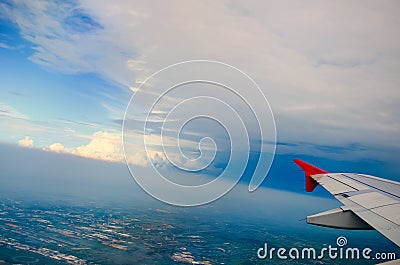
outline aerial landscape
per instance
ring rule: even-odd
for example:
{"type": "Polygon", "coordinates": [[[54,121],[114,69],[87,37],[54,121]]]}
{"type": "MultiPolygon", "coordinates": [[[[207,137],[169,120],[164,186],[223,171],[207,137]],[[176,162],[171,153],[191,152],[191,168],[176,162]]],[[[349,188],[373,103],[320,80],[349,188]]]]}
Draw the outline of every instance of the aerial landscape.
{"type": "Polygon", "coordinates": [[[288,264],[376,264],[399,259],[400,225],[400,108],[400,40],[398,33],[400,4],[396,1],[186,1],[162,1],[44,0],[26,1],[4,0],[0,5],[0,264],[288,264]]]}

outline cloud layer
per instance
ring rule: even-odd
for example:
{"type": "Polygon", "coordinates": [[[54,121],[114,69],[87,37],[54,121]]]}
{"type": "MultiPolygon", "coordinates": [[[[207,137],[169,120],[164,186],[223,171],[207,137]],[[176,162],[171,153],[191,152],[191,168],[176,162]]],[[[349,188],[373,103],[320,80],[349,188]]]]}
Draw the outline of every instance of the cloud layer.
{"type": "MultiPolygon", "coordinates": [[[[22,37],[31,42],[35,47],[30,59],[38,64],[67,73],[91,72],[99,74],[110,81],[135,90],[147,76],[170,64],[189,59],[211,59],[229,63],[243,70],[255,79],[269,99],[277,121],[278,139],[282,142],[296,144],[279,149],[283,152],[314,153],[319,150],[312,146],[339,146],[360,145],[376,150],[399,149],[400,117],[399,100],[400,39],[397,32],[400,21],[398,1],[327,2],[245,1],[184,1],[155,2],[141,1],[105,1],[83,0],[77,3],[69,2],[56,6],[52,2],[40,1],[0,5],[2,9],[18,27],[22,37]]],[[[91,143],[77,148],[75,152],[85,156],[119,160],[109,153],[113,153],[115,137],[103,135],[94,135],[91,143]]],[[[61,145],[53,146],[53,151],[60,151],[61,145]]]]}

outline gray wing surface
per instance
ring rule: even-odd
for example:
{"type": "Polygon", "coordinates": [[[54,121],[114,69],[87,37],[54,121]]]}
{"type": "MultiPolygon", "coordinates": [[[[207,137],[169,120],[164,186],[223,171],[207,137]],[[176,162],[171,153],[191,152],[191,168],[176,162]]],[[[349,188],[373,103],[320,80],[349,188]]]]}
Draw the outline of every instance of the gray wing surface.
{"type": "Polygon", "coordinates": [[[393,181],[362,174],[346,173],[328,173],[322,174],[309,175],[312,179],[322,186],[345,206],[339,208],[344,212],[350,211],[397,245],[400,246],[400,183],[393,181]]]}

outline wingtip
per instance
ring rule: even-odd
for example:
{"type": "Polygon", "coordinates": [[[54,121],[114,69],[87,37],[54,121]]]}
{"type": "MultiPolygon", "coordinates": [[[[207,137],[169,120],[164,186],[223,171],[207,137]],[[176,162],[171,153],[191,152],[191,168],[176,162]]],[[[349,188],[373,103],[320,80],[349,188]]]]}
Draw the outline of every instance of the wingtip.
{"type": "Polygon", "coordinates": [[[302,160],[298,159],[294,159],[293,161],[301,168],[304,170],[312,167],[316,167],[302,160]]]}
{"type": "Polygon", "coordinates": [[[306,191],[308,192],[312,192],[318,184],[315,180],[310,177],[311,176],[317,174],[321,174],[328,173],[328,172],[315,166],[308,163],[299,159],[294,159],[296,160],[292,160],[305,172],[306,184],[306,191]]]}
{"type": "Polygon", "coordinates": [[[328,173],[328,172],[315,166],[304,161],[299,159],[294,159],[293,161],[304,171],[305,171],[308,176],[318,174],[328,173]]]}

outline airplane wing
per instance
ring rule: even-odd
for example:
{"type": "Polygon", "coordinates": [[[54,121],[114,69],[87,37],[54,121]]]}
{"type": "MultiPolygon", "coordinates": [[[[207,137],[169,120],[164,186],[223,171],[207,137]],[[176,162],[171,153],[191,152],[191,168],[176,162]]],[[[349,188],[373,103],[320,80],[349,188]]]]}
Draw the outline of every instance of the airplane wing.
{"type": "Polygon", "coordinates": [[[400,246],[400,183],[393,181],[363,174],[347,173],[329,173],[312,165],[300,160],[293,160],[297,165],[305,171],[306,179],[306,191],[311,193],[318,184],[322,186],[344,205],[339,208],[310,216],[307,217],[307,223],[323,226],[346,229],[375,229],[397,245],[400,246]]]}

